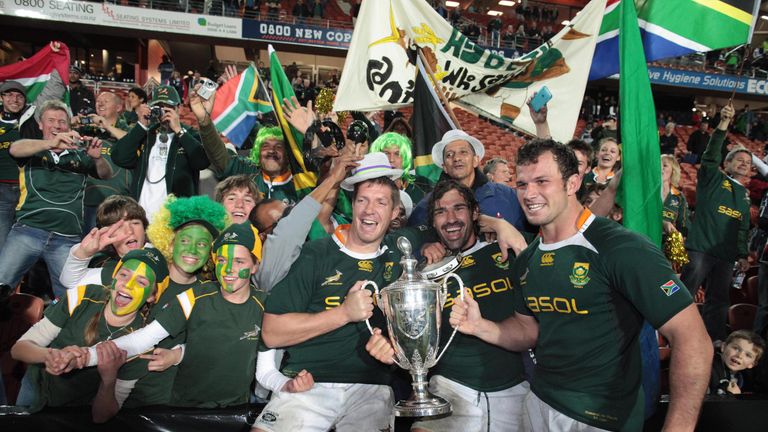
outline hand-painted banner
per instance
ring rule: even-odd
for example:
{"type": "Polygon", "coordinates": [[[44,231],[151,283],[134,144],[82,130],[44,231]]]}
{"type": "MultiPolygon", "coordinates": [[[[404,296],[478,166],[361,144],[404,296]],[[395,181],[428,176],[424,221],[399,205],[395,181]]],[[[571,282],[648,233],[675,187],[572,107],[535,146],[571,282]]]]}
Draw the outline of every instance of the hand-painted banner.
{"type": "Polygon", "coordinates": [[[365,111],[401,108],[412,104],[416,69],[415,62],[417,48],[422,51],[447,97],[487,116],[532,134],[536,131],[525,104],[526,100],[543,85],[547,85],[554,96],[548,106],[550,128],[555,139],[565,141],[573,136],[599,26],[606,0],[594,0],[567,26],[552,39],[537,49],[518,59],[510,59],[475,44],[448,23],[423,0],[369,0],[363,2],[345,65],[334,108],[336,111],[351,110],[365,111]]]}

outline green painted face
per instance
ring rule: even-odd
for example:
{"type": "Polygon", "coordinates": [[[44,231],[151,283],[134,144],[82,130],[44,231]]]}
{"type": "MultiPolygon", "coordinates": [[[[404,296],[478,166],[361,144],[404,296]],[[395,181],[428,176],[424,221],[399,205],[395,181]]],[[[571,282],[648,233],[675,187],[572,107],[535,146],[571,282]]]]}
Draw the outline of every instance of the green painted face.
{"type": "Polygon", "coordinates": [[[183,271],[189,274],[193,274],[203,267],[210,253],[213,240],[211,233],[201,225],[193,224],[184,227],[176,232],[173,245],[173,264],[183,271]]]}
{"type": "Polygon", "coordinates": [[[134,312],[141,308],[150,296],[155,286],[155,274],[153,270],[147,267],[146,263],[135,259],[131,259],[124,262],[113,279],[112,286],[112,294],[110,300],[110,306],[113,313],[119,316],[124,316],[134,312]]]}
{"type": "MultiPolygon", "coordinates": [[[[251,271],[241,254],[237,254],[236,245],[226,244],[220,247],[216,252],[216,276],[222,288],[227,292],[231,293],[239,289],[245,284],[250,284],[249,280],[251,271]],[[236,275],[236,279],[232,278],[236,275]]],[[[245,250],[242,246],[240,247],[245,250]]]]}

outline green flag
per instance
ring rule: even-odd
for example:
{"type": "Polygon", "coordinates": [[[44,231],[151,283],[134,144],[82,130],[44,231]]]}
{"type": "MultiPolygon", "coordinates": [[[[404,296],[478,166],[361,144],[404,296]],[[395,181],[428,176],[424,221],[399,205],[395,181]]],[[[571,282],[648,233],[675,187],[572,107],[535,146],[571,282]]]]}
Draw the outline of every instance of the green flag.
{"type": "Polygon", "coordinates": [[[270,70],[272,90],[272,96],[275,115],[284,135],[294,183],[297,192],[300,198],[307,194],[316,186],[317,180],[316,174],[307,170],[303,158],[303,135],[289,124],[284,115],[282,108],[283,99],[291,100],[295,95],[290,81],[286,75],[273,47],[269,45],[268,49],[270,57],[270,70]]]}
{"type": "Polygon", "coordinates": [[[662,228],[661,177],[660,150],[655,110],[634,1],[621,1],[621,18],[619,34],[620,80],[620,109],[623,169],[620,185],[619,202],[623,209],[623,223],[626,228],[645,235],[657,246],[661,246],[662,228]]]}

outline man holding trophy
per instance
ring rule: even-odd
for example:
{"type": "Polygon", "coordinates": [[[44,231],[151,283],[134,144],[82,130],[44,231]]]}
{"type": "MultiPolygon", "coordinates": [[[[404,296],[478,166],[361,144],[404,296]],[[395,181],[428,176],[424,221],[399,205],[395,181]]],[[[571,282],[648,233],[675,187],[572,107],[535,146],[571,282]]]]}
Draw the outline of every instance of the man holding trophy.
{"type": "MultiPolygon", "coordinates": [[[[529,388],[523,377],[523,366],[520,353],[506,350],[469,335],[457,334],[444,354],[430,371],[432,375],[429,384],[430,392],[443,397],[452,404],[452,415],[445,417],[424,417],[413,424],[411,431],[515,431],[521,429],[523,403],[529,388]]],[[[514,313],[513,292],[509,270],[514,257],[504,260],[498,243],[488,243],[479,239],[479,206],[471,190],[455,180],[449,179],[437,183],[428,203],[428,222],[437,233],[444,248],[455,254],[461,254],[461,265],[455,272],[463,282],[485,316],[492,321],[501,321],[514,313]]],[[[442,313],[441,345],[445,346],[452,330],[448,320],[454,300],[460,297],[459,288],[454,279],[448,284],[448,300],[444,303],[442,313]]],[[[376,334],[367,345],[370,354],[385,363],[393,363],[394,350],[388,339],[376,334]]]]}
{"type": "Polygon", "coordinates": [[[328,430],[333,427],[340,432],[349,431],[394,430],[394,418],[392,414],[393,394],[389,386],[391,369],[368,355],[364,348],[371,334],[365,322],[369,317],[374,324],[383,329],[383,316],[378,309],[374,310],[372,292],[363,286],[365,281],[373,281],[380,286],[388,285],[400,275],[400,251],[392,244],[387,244],[385,237],[390,224],[399,214],[399,191],[394,181],[402,176],[402,170],[392,169],[383,153],[370,153],[342,184],[342,188],[353,191],[352,224],[339,226],[333,236],[306,244],[286,277],[274,287],[266,303],[262,334],[265,344],[271,348],[285,347],[288,360],[281,372],[291,377],[305,369],[314,375],[315,384],[312,389],[301,393],[281,392],[273,397],[256,421],[254,428],[264,431],[328,430]]]}
{"type": "Polygon", "coordinates": [[[500,322],[483,318],[475,300],[455,301],[450,321],[461,332],[510,350],[520,351],[535,346],[537,361],[523,413],[523,430],[556,431],[641,430],[643,425],[643,400],[640,388],[641,363],[638,338],[643,320],[647,320],[669,340],[672,348],[670,375],[671,397],[664,430],[693,430],[708,381],[713,349],[700,316],[688,292],[670,267],[663,254],[646,239],[606,219],[595,217],[576,200],[576,193],[579,188],[578,163],[574,153],[563,145],[550,140],[536,140],[522,146],[517,157],[517,196],[529,222],[540,227],[542,235],[518,256],[513,266],[511,279],[514,284],[515,314],[500,322]]]}

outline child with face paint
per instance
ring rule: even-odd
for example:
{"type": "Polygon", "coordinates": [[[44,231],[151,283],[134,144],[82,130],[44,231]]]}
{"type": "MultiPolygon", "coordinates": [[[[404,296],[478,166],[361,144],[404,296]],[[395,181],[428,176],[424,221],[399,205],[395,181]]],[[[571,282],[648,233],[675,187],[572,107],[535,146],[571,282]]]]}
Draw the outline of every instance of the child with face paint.
{"type": "MultiPolygon", "coordinates": [[[[258,268],[261,257],[261,242],[256,229],[248,222],[232,225],[222,232],[215,241],[213,255],[217,282],[201,283],[178,295],[175,301],[158,313],[155,321],[137,332],[115,340],[115,344],[131,356],[147,350],[169,335],[175,336],[186,331],[186,344],[185,353],[174,382],[172,397],[169,405],[206,408],[231,406],[245,403],[249,400],[250,389],[254,376],[265,294],[250,285],[250,277],[258,268]]],[[[89,365],[100,364],[102,358],[95,348],[89,348],[89,365]]]]}
{"type": "MultiPolygon", "coordinates": [[[[141,328],[144,324],[143,308],[161,295],[167,283],[167,269],[164,257],[156,249],[142,249],[129,251],[117,265],[111,286],[87,285],[70,290],[47,309],[44,318],[23,335],[11,349],[13,358],[30,364],[27,375],[36,391],[32,398],[30,410],[34,412],[46,406],[89,406],[100,388],[100,375],[111,374],[118,390],[124,388],[141,375],[141,364],[129,363],[122,367],[112,359],[110,363],[111,368],[71,370],[85,363],[87,352],[78,347],[116,338],[141,328]]],[[[104,352],[105,359],[111,357],[104,352]]],[[[113,387],[113,397],[117,390],[113,387]]]]}

